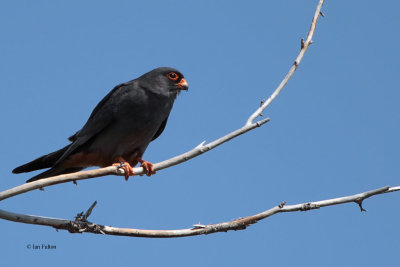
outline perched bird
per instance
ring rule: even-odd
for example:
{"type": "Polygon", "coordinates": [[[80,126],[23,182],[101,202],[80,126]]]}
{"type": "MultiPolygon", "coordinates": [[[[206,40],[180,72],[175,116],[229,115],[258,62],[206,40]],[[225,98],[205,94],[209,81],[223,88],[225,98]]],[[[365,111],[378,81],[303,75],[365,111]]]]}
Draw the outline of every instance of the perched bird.
{"type": "Polygon", "coordinates": [[[155,173],[152,163],[142,160],[142,156],[150,142],[156,139],[164,130],[175,99],[181,90],[188,90],[188,85],[184,77],[178,70],[168,67],[161,67],[151,71],[134,80],[118,85],[102,99],[92,112],[88,120],[82,129],[68,139],[72,142],[61,149],[38,158],[14,169],[12,173],[22,173],[47,168],[51,168],[31,178],[27,182],[62,174],[76,172],[91,166],[103,167],[113,165],[119,165],[125,172],[126,181],[130,175],[134,175],[132,166],[134,166],[139,162],[149,176],[155,173]]]}

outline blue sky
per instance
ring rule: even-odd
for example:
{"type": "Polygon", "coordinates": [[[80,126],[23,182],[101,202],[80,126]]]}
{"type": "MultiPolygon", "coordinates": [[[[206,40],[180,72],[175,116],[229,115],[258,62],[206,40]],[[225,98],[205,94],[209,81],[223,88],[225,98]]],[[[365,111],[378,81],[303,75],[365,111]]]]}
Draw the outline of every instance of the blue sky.
{"type": "MultiPolygon", "coordinates": [[[[177,67],[187,79],[191,89],[178,97],[164,134],[151,144],[145,154],[145,160],[157,162],[189,150],[204,140],[211,141],[243,125],[247,118],[281,81],[298,53],[301,39],[306,36],[317,1],[157,1],[3,1],[0,5],[0,115],[2,126],[0,142],[1,191],[19,185],[32,175],[11,175],[13,167],[68,144],[66,139],[83,125],[94,107],[115,85],[133,79],[157,66],[177,67]]],[[[285,200],[290,204],[326,199],[360,192],[388,185],[399,185],[400,119],[399,91],[397,79],[400,54],[398,49],[400,20],[397,1],[382,3],[371,1],[328,1],[323,8],[326,17],[319,21],[313,43],[295,75],[278,98],[263,114],[271,118],[271,122],[212,151],[183,164],[161,171],[151,178],[137,177],[126,182],[122,177],[111,176],[79,182],[79,186],[64,184],[24,194],[1,202],[0,208],[14,212],[72,219],[79,212],[87,209],[94,200],[99,201],[89,220],[106,225],[148,229],[174,229],[187,228],[196,223],[216,223],[254,214],[272,207],[285,200]]],[[[67,266],[78,264],[126,266],[203,266],[207,265],[256,266],[395,266],[400,247],[398,225],[400,217],[398,212],[399,192],[367,199],[364,204],[368,213],[360,213],[356,203],[307,212],[276,215],[242,231],[176,239],[147,239],[70,233],[40,226],[26,225],[0,220],[2,262],[15,266],[67,266]],[[56,244],[56,250],[32,250],[25,248],[29,244],[56,244]]]]}

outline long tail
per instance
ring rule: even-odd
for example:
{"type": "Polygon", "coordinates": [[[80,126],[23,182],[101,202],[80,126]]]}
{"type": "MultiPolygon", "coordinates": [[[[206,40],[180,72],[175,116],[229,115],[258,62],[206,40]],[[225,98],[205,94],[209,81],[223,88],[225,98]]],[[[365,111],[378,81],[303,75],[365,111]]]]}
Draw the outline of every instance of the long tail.
{"type": "Polygon", "coordinates": [[[26,181],[31,182],[37,180],[62,174],[65,174],[79,171],[85,168],[81,167],[76,167],[64,168],[56,162],[61,158],[71,145],[71,144],[61,149],[56,151],[40,157],[32,161],[18,167],[13,170],[12,172],[17,174],[18,173],[30,172],[33,171],[46,168],[50,168],[50,169],[39,174],[26,181]]]}
{"type": "Polygon", "coordinates": [[[53,167],[53,166],[69,147],[71,145],[67,145],[67,146],[61,149],[56,151],[40,157],[32,161],[18,167],[13,170],[12,172],[17,174],[18,173],[30,172],[36,170],[53,167]]]}

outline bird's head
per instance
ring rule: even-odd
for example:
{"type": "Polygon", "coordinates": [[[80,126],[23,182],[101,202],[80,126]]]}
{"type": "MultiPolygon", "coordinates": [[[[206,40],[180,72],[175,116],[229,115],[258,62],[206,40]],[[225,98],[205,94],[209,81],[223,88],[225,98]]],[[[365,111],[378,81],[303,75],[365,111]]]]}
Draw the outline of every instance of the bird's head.
{"type": "Polygon", "coordinates": [[[153,70],[143,75],[139,78],[140,84],[146,88],[146,89],[159,94],[165,94],[175,96],[180,93],[181,90],[188,90],[188,84],[185,79],[182,73],[175,69],[170,67],[161,67],[153,70]]]}

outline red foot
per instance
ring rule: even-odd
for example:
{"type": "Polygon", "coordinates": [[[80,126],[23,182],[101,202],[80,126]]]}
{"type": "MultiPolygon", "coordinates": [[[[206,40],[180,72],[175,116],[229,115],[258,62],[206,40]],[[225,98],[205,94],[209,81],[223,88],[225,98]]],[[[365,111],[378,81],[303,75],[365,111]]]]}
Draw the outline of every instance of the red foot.
{"type": "Polygon", "coordinates": [[[139,166],[143,167],[146,172],[147,177],[148,176],[152,176],[151,175],[156,173],[156,171],[154,171],[154,165],[151,163],[147,161],[145,161],[140,158],[139,157],[138,162],[142,164],[139,166]]]}
{"type": "Polygon", "coordinates": [[[118,166],[124,170],[125,174],[125,180],[127,181],[129,177],[130,176],[134,176],[134,172],[132,166],[122,158],[119,158],[120,163],[115,163],[111,165],[114,166],[118,166]]]}

